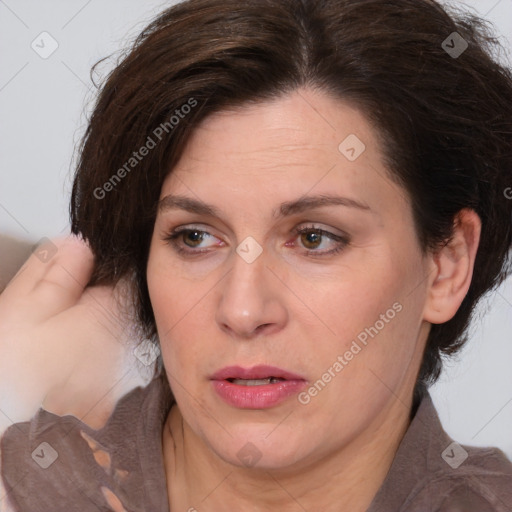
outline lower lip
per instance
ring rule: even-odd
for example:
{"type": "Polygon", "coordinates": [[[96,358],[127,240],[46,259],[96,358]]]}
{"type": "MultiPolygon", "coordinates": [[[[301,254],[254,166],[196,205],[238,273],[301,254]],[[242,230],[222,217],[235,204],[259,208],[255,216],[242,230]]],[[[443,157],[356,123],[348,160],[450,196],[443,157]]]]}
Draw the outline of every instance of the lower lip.
{"type": "Polygon", "coordinates": [[[274,383],[255,386],[248,386],[236,384],[226,380],[212,380],[214,389],[223,400],[234,407],[246,409],[266,409],[278,405],[291,396],[297,394],[306,386],[306,382],[302,380],[287,380],[274,383]]]}

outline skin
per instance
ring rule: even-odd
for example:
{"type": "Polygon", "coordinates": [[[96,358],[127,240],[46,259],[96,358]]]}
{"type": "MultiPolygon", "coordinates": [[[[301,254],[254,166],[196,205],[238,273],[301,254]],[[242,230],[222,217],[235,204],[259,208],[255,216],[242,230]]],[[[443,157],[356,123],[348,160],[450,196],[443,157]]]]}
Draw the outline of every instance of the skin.
{"type": "MultiPolygon", "coordinates": [[[[479,216],[464,209],[455,221],[452,241],[436,253],[423,255],[417,245],[407,195],[387,178],[375,133],[362,114],[341,102],[306,89],[275,102],[211,116],[196,132],[178,166],[162,188],[162,198],[172,192],[212,203],[220,210],[219,218],[163,208],[157,218],[148,266],[148,278],[167,373],[179,405],[171,409],[162,436],[171,510],[221,511],[226,510],[365,510],[380,486],[408,424],[413,385],[430,323],[445,323],[455,314],[469,288],[480,231],[479,216]],[[371,326],[398,300],[404,308],[305,406],[294,397],[269,410],[239,411],[221,401],[211,389],[210,374],[227,365],[272,364],[302,375],[312,384],[322,377],[360,332],[371,326]],[[325,193],[349,196],[367,204],[372,211],[333,205],[280,218],[270,215],[284,201],[325,193]],[[194,222],[213,234],[200,243],[208,252],[194,259],[179,256],[164,239],[168,230],[194,222]],[[313,222],[324,230],[351,235],[342,251],[325,257],[312,254],[333,249],[336,244],[326,236],[317,248],[310,238],[293,233],[294,227],[310,227],[313,222]],[[356,133],[367,149],[351,163],[336,148],[349,133],[356,133]],[[246,236],[253,236],[264,250],[250,265],[234,251],[246,236]],[[248,468],[237,454],[249,440],[260,457],[248,468]]],[[[4,393],[0,397],[4,420],[1,431],[12,422],[27,420],[40,405],[59,415],[72,414],[95,429],[103,426],[117,400],[140,382],[131,360],[125,365],[125,341],[134,338],[118,309],[126,294],[125,286],[84,288],[92,273],[93,256],[87,245],[72,237],[55,243],[50,260],[42,261],[34,252],[0,296],[0,371],[4,393]]],[[[121,510],[110,495],[112,510],[121,510]]]]}
{"type": "Polygon", "coordinates": [[[178,405],[171,409],[163,434],[164,456],[171,510],[305,510],[366,510],[382,483],[409,423],[412,394],[431,323],[443,323],[453,317],[469,288],[481,224],[475,212],[462,210],[452,243],[432,255],[419,250],[408,194],[391,180],[384,165],[377,132],[357,109],[317,91],[303,88],[276,101],[213,114],[196,129],[182,157],[162,186],[161,199],[177,194],[213,205],[219,214],[193,213],[178,207],[161,207],[156,219],[147,268],[147,280],[159,335],[164,365],[178,405]],[[403,307],[308,404],[301,404],[295,395],[273,408],[258,410],[238,409],[225,403],[214,391],[209,377],[224,366],[269,364],[303,376],[312,386],[349,348],[359,333],[370,327],[397,302],[403,307]],[[315,195],[340,195],[362,203],[367,209],[338,205],[323,206],[280,217],[271,214],[284,203],[315,195]],[[355,134],[367,147],[359,157],[350,162],[337,147],[350,134],[355,134]],[[250,235],[264,251],[250,264],[235,250],[250,235]],[[294,233],[295,227],[314,227],[349,238],[341,245],[326,235],[316,238],[294,233]],[[167,237],[178,226],[206,232],[202,240],[189,235],[175,237],[174,242],[191,253],[181,255],[167,237]],[[237,454],[250,441],[261,458],[248,468],[237,454]],[[340,252],[326,253],[340,245],[340,252]]]}
{"type": "Polygon", "coordinates": [[[93,256],[87,245],[74,237],[52,240],[48,261],[39,259],[35,250],[0,296],[0,408],[4,413],[0,419],[0,433],[14,422],[28,420],[40,407],[59,415],[73,415],[93,428],[98,429],[104,426],[118,400],[134,386],[142,384],[134,362],[133,350],[126,350],[133,335],[118,309],[120,299],[127,293],[123,282],[114,287],[98,286],[83,289],[92,274],[93,256]]]}

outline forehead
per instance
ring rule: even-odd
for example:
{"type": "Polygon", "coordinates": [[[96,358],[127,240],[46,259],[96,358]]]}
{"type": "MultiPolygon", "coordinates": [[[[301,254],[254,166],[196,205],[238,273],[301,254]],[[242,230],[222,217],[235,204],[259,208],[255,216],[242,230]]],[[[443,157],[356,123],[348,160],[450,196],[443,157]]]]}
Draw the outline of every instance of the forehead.
{"type": "Polygon", "coordinates": [[[346,103],[320,92],[307,89],[301,89],[271,101],[246,105],[217,112],[204,119],[191,133],[180,159],[173,169],[173,173],[198,173],[211,175],[226,170],[263,175],[268,171],[276,173],[291,167],[300,178],[301,169],[311,167],[327,169],[335,165],[344,167],[345,172],[352,172],[356,167],[354,161],[364,150],[364,159],[372,158],[377,165],[382,160],[378,145],[378,135],[368,122],[362,112],[346,103]]]}
{"type": "MultiPolygon", "coordinates": [[[[360,111],[344,102],[321,93],[304,90],[291,93],[273,101],[239,107],[214,113],[204,120],[193,132],[188,142],[185,155],[189,160],[207,155],[211,157],[217,155],[232,158],[258,158],[262,160],[287,157],[298,160],[315,153],[319,156],[327,153],[336,158],[340,156],[338,147],[341,141],[351,134],[358,134],[359,138],[366,140],[366,145],[375,146],[378,138],[360,111]],[[224,154],[227,148],[230,154],[224,154]]],[[[281,162],[286,165],[288,160],[281,162]]]]}
{"type": "Polygon", "coordinates": [[[180,159],[164,183],[161,194],[178,193],[203,199],[214,194],[224,201],[228,198],[241,200],[249,207],[253,196],[260,204],[265,200],[281,201],[292,200],[309,193],[322,194],[334,192],[377,204],[396,200],[393,195],[403,195],[404,191],[396,187],[389,178],[380,148],[378,135],[361,111],[345,102],[327,95],[309,90],[300,90],[273,101],[217,112],[205,119],[192,133],[180,159]]]}

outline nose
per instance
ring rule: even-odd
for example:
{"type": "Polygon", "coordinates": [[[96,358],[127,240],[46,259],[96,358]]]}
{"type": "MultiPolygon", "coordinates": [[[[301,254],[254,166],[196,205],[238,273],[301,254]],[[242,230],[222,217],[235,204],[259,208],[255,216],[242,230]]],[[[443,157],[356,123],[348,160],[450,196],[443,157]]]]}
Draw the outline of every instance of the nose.
{"type": "Polygon", "coordinates": [[[288,312],[285,304],[284,295],[285,289],[280,281],[267,266],[265,251],[254,261],[249,263],[237,254],[233,254],[233,266],[222,281],[219,300],[216,313],[216,320],[219,327],[233,337],[247,339],[263,335],[269,335],[279,332],[286,324],[288,320],[288,312]]]}

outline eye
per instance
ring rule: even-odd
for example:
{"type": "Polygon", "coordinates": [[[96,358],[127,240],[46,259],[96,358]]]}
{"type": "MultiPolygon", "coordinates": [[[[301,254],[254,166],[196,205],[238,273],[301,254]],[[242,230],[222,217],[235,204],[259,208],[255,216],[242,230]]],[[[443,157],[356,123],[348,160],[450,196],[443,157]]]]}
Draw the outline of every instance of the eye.
{"type": "Polygon", "coordinates": [[[306,250],[307,254],[318,256],[337,253],[346,247],[350,241],[347,235],[341,236],[320,228],[313,225],[313,226],[300,227],[295,229],[294,231],[297,236],[293,245],[295,245],[296,239],[306,250]]]}
{"type": "Polygon", "coordinates": [[[300,234],[301,243],[308,249],[317,249],[322,243],[322,239],[324,236],[321,232],[317,231],[305,231],[300,234]]]}
{"type": "Polygon", "coordinates": [[[191,227],[186,228],[176,228],[163,238],[179,253],[183,253],[190,254],[207,252],[210,247],[217,246],[222,246],[225,244],[216,237],[206,231],[191,227]]]}
{"type": "Polygon", "coordinates": [[[180,236],[182,241],[188,246],[195,247],[199,246],[206,237],[207,233],[197,230],[185,230],[180,232],[178,236],[180,236]]]}

